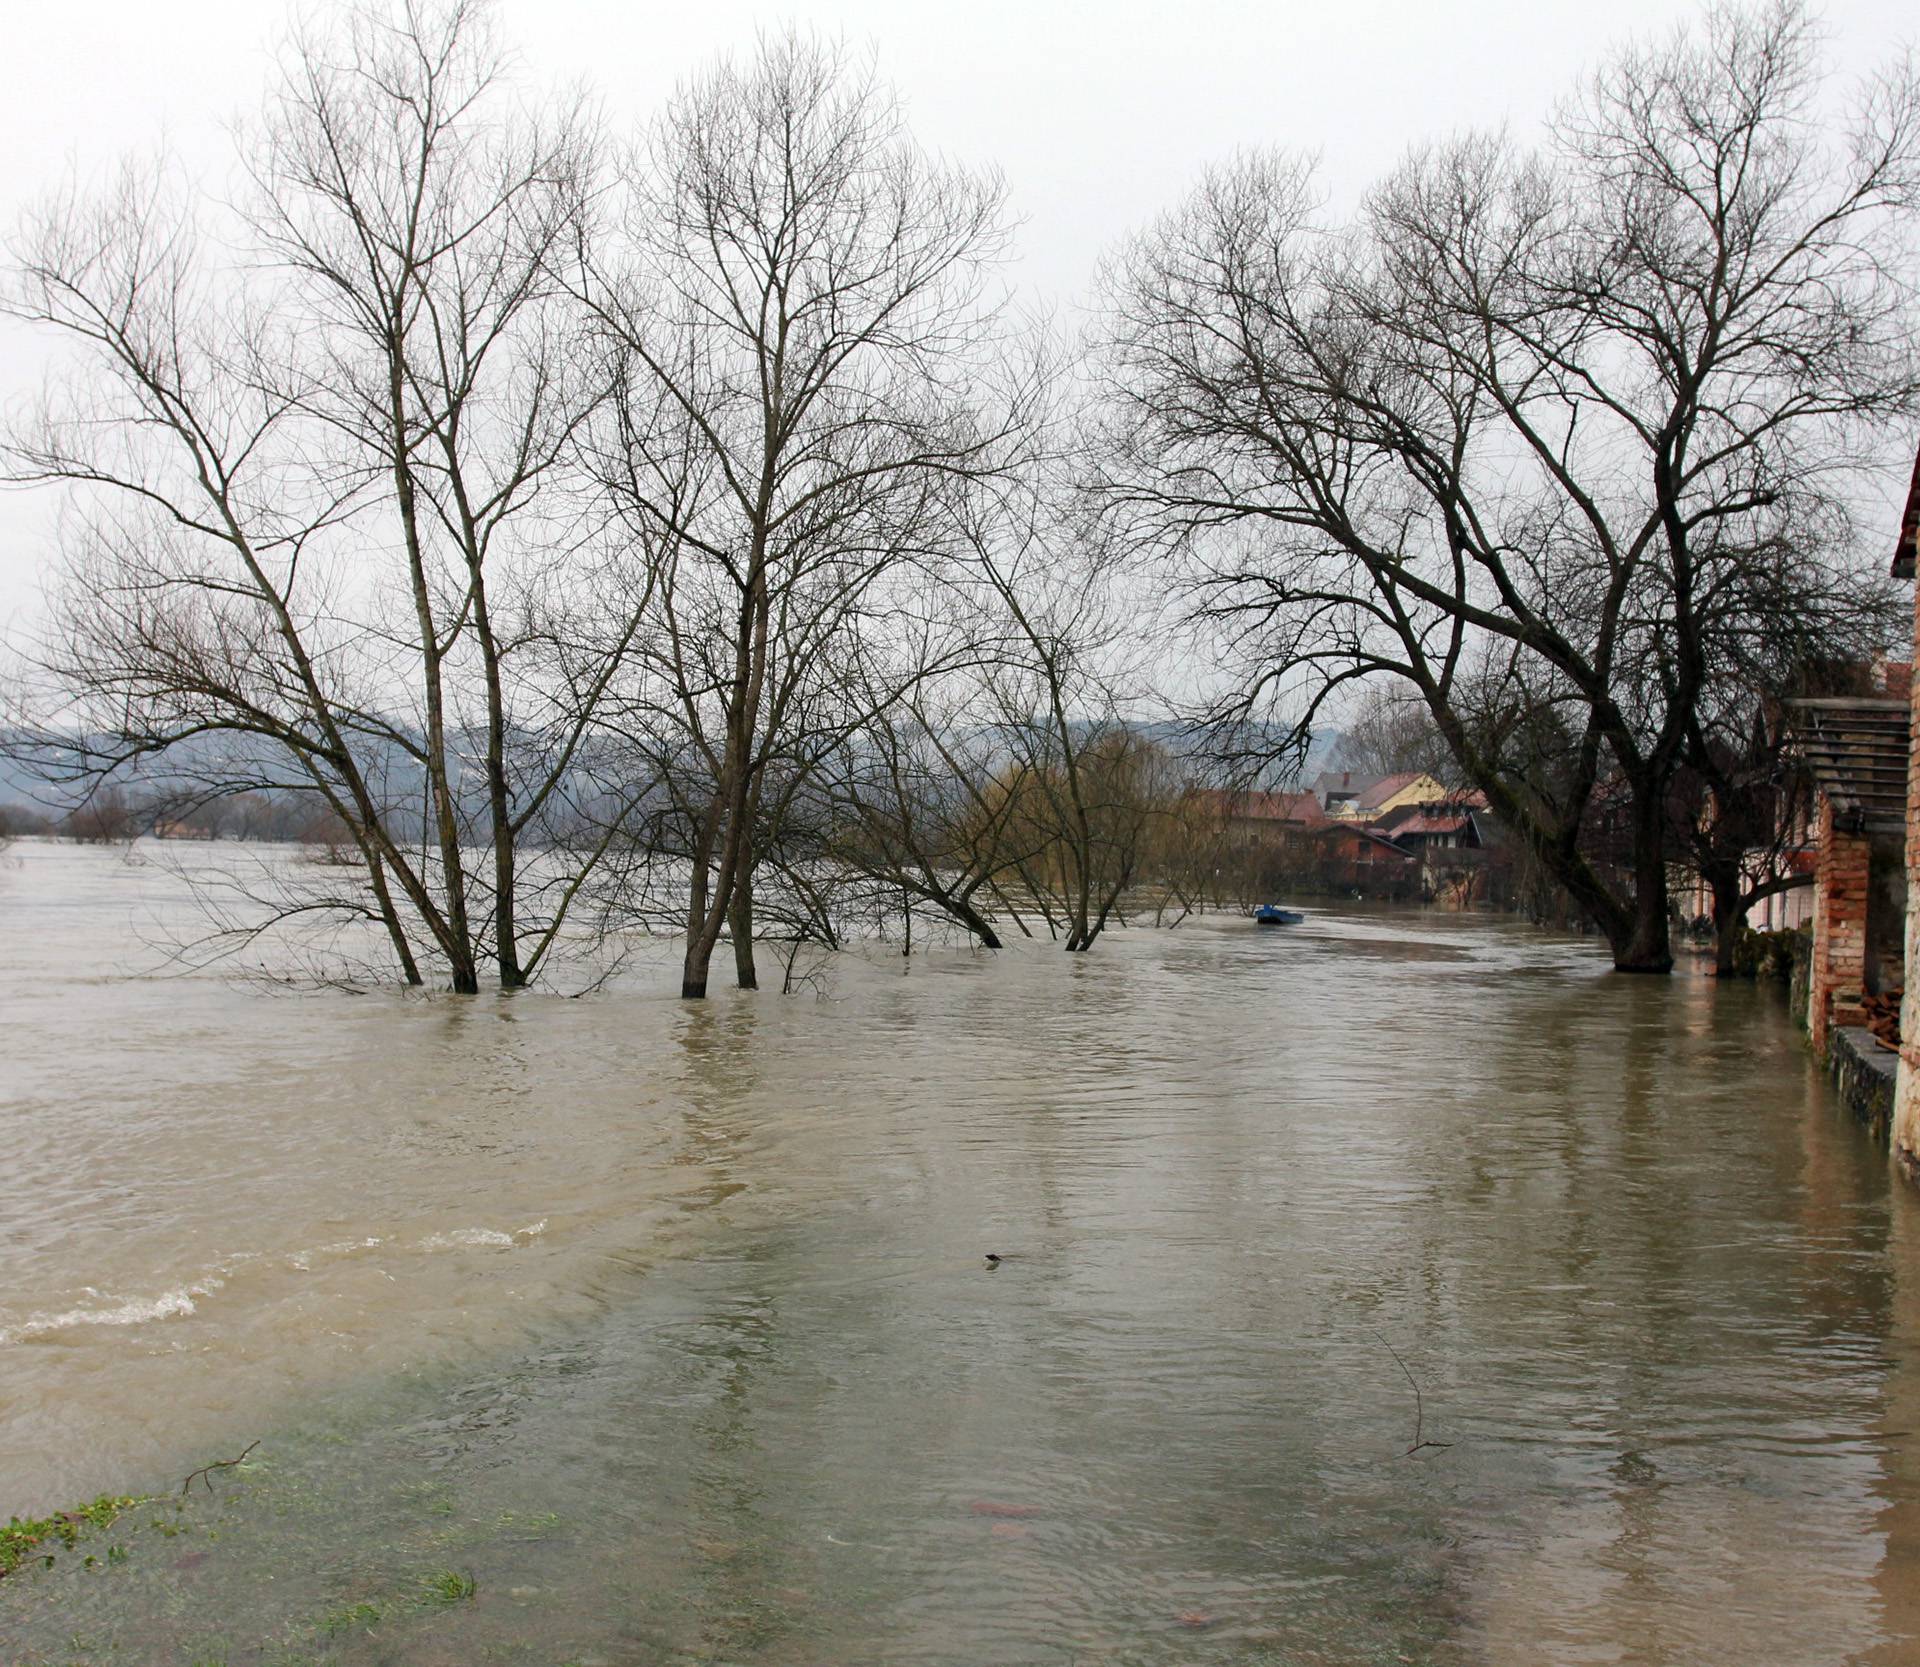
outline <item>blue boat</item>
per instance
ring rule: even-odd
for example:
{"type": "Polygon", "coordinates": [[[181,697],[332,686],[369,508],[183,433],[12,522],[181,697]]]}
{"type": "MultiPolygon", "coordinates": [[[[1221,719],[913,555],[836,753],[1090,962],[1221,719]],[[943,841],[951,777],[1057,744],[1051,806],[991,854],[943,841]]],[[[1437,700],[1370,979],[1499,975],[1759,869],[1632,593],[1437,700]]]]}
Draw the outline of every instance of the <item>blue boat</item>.
{"type": "Polygon", "coordinates": [[[1262,926],[1273,926],[1296,925],[1302,923],[1305,917],[1301,912],[1285,909],[1273,904],[1269,903],[1258,906],[1253,912],[1253,918],[1256,924],[1262,926]]]}

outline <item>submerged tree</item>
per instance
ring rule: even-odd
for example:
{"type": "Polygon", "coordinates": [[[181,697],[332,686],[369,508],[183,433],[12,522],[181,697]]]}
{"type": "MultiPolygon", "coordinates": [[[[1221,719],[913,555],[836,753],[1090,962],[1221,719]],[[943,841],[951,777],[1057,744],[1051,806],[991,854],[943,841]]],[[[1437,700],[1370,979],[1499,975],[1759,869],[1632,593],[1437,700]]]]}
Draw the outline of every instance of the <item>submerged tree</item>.
{"type": "Polygon", "coordinates": [[[1000,881],[1038,850],[1017,845],[1010,829],[1016,796],[999,791],[997,772],[1002,761],[989,727],[983,726],[969,699],[972,689],[950,692],[936,683],[917,687],[908,699],[882,710],[865,730],[835,754],[819,783],[830,835],[824,855],[834,866],[865,879],[876,902],[895,900],[910,945],[914,913],[928,911],[958,926],[983,948],[1000,949],[1003,915],[1026,928],[1017,903],[1008,900],[1000,881]]]}
{"type": "Polygon", "coordinates": [[[985,606],[998,621],[1003,650],[986,669],[982,687],[996,743],[1008,762],[1000,791],[1011,803],[1000,807],[1003,835],[1020,855],[1013,872],[1069,952],[1090,950],[1140,875],[1157,821],[1180,793],[1173,762],[1130,716],[1127,655],[1132,624],[1111,582],[1113,563],[1091,531],[1063,511],[1063,494],[1043,480],[970,523],[971,543],[985,606]]]}
{"type": "Polygon", "coordinates": [[[1814,24],[1796,4],[1711,12],[1702,31],[1620,53],[1557,113],[1541,152],[1482,135],[1419,151],[1370,196],[1353,225],[1325,225],[1307,165],[1253,156],[1212,173],[1193,199],[1129,248],[1112,275],[1107,367],[1117,416],[1109,501],[1191,560],[1199,614],[1231,629],[1222,713],[1283,713],[1304,730],[1338,686],[1378,672],[1404,679],[1425,703],[1465,777],[1606,934],[1621,970],[1668,969],[1668,788],[1700,739],[1716,691],[1790,652],[1817,658],[1878,605],[1846,513],[1881,426],[1920,404],[1909,280],[1920,179],[1920,83],[1905,65],[1867,84],[1835,139],[1809,116],[1822,85],[1814,24]],[[1516,768],[1486,737],[1546,727],[1565,735],[1556,769],[1516,768]],[[1620,873],[1590,859],[1592,815],[1603,800],[1625,837],[1620,873]],[[1513,717],[1489,727],[1473,710],[1490,702],[1513,717]]]}
{"type": "Polygon", "coordinates": [[[197,201],[165,170],[127,170],[105,195],[67,194],[30,219],[16,241],[6,309],[47,329],[71,348],[37,417],[7,442],[11,478],[68,486],[74,512],[51,630],[35,656],[50,706],[37,754],[52,773],[103,774],[139,761],[189,804],[259,789],[310,794],[347,830],[366,872],[364,892],[329,887],[330,908],[360,908],[383,929],[407,982],[436,963],[456,991],[473,992],[490,964],[504,988],[525,984],[553,955],[574,896],[608,843],[606,803],[627,788],[596,773],[591,740],[598,710],[642,614],[624,571],[596,565],[568,474],[573,437],[600,393],[554,258],[581,245],[593,165],[592,137],[571,117],[527,112],[506,83],[482,7],[464,0],[400,0],[345,11],[336,30],[295,37],[258,126],[239,140],[247,184],[233,209],[197,201]]]}
{"type": "Polygon", "coordinates": [[[1006,241],[999,182],[930,160],[907,137],[895,99],[844,51],[790,34],[765,39],[749,64],[724,63],[683,90],[630,158],[618,242],[584,287],[619,369],[595,454],[637,563],[657,574],[658,633],[628,691],[625,724],[676,784],[671,841],[683,862],[684,996],[704,996],[715,946],[730,931],[740,983],[753,985],[754,884],[777,799],[791,799],[845,738],[904,691],[840,678],[854,662],[873,665],[919,569],[947,559],[953,484],[1000,470],[1022,426],[1020,399],[998,385],[1005,322],[989,283],[1006,241]]]}

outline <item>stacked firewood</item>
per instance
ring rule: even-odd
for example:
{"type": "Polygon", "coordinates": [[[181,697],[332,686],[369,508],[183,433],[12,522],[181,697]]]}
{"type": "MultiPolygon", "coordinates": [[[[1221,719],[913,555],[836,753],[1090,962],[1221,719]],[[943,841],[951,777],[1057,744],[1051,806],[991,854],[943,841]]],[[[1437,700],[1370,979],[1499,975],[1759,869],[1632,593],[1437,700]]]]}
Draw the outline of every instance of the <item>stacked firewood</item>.
{"type": "Polygon", "coordinates": [[[1897,1050],[1900,1038],[1900,1015],[1903,992],[1899,989],[1865,995],[1860,1004],[1866,1014],[1866,1026],[1877,1041],[1886,1048],[1897,1050]]]}

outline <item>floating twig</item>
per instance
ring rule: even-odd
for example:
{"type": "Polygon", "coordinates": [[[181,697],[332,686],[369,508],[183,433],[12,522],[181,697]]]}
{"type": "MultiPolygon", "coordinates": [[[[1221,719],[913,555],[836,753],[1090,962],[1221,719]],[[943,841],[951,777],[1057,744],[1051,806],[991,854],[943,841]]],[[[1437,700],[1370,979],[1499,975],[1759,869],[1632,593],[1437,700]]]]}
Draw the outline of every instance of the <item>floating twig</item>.
{"type": "Polygon", "coordinates": [[[1409,1456],[1426,1448],[1449,1448],[1452,1444],[1448,1442],[1423,1439],[1423,1400],[1420,1386],[1401,1355],[1385,1335],[1376,1329],[1369,1328],[1394,1359],[1411,1387],[1415,1398],[1416,1416],[1415,1440],[1403,1456],[1409,1456]]]}
{"type": "Polygon", "coordinates": [[[235,1467],[242,1463],[260,1443],[257,1438],[235,1458],[215,1461],[190,1473],[183,1482],[180,1492],[183,1497],[189,1492],[192,1484],[196,1479],[203,1480],[208,1492],[213,1493],[210,1472],[217,1469],[235,1467]]]}

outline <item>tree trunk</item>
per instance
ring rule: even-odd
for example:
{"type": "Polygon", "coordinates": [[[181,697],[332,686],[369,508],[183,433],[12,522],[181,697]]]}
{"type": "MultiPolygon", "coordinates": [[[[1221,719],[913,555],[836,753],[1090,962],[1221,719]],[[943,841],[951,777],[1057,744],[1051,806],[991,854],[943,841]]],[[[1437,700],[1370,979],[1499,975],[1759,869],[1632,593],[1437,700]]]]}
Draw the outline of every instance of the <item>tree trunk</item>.
{"type": "Polygon", "coordinates": [[[1003,947],[1002,942],[991,923],[965,900],[956,898],[949,903],[950,910],[975,936],[982,947],[997,951],[1003,947]]]}
{"type": "Polygon", "coordinates": [[[1707,876],[1712,892],[1712,915],[1715,938],[1715,976],[1726,977],[1734,973],[1735,952],[1746,923],[1747,903],[1738,869],[1717,865],[1707,876]]]}
{"type": "Polygon", "coordinates": [[[523,988],[527,981],[518,956],[516,904],[516,841],[505,762],[505,705],[498,651],[487,606],[483,576],[476,558],[471,565],[476,631],[481,645],[487,690],[488,720],[486,771],[495,872],[495,935],[500,987],[506,990],[523,988]]]}
{"type": "Polygon", "coordinates": [[[1643,801],[1637,808],[1634,857],[1634,890],[1631,913],[1610,932],[1615,971],[1667,975],[1672,969],[1665,854],[1660,807],[1647,808],[1643,801]]]}
{"type": "MultiPolygon", "coordinates": [[[[705,999],[711,959],[721,932],[740,903],[742,878],[749,872],[756,792],[751,755],[753,730],[765,665],[767,620],[763,594],[764,522],[756,522],[753,570],[741,603],[735,645],[734,679],[728,698],[726,746],[696,853],[688,919],[688,945],[683,973],[682,999],[705,999]],[[709,874],[718,844],[718,861],[709,874]]],[[[744,987],[753,987],[751,893],[747,891],[743,910],[746,963],[737,965],[744,987]]]]}
{"type": "MultiPolygon", "coordinates": [[[[389,411],[392,475],[405,540],[420,647],[425,724],[424,759],[431,810],[431,833],[437,839],[445,898],[446,949],[455,993],[478,994],[479,982],[468,917],[457,814],[449,780],[439,628],[433,610],[418,525],[418,511],[408,455],[408,422],[404,392],[404,369],[398,346],[389,345],[389,411]]],[[[399,343],[404,327],[396,321],[390,342],[399,343]]]]}
{"type": "Polygon", "coordinates": [[[524,987],[527,981],[518,956],[515,904],[516,864],[512,831],[507,829],[496,836],[505,843],[495,843],[496,932],[500,987],[505,991],[524,987]]]}
{"type": "Polygon", "coordinates": [[[706,934],[711,857],[719,805],[716,797],[702,824],[693,854],[687,922],[687,944],[683,966],[682,999],[702,999],[706,996],[712,941],[706,934]]]}
{"type": "Polygon", "coordinates": [[[706,998],[710,956],[710,952],[697,936],[690,935],[683,970],[681,994],[682,999],[697,1000],[706,998]]]}
{"type": "Polygon", "coordinates": [[[749,990],[758,988],[754,949],[753,855],[750,843],[743,841],[728,914],[738,987],[749,990]]]}
{"type": "Polygon", "coordinates": [[[450,958],[450,987],[453,993],[469,995],[479,994],[478,965],[470,954],[459,952],[450,958]]]}
{"type": "Polygon", "coordinates": [[[422,979],[387,885],[382,858],[377,851],[368,850],[367,854],[370,882],[386,928],[399,960],[405,982],[410,986],[420,986],[422,979]]]}

